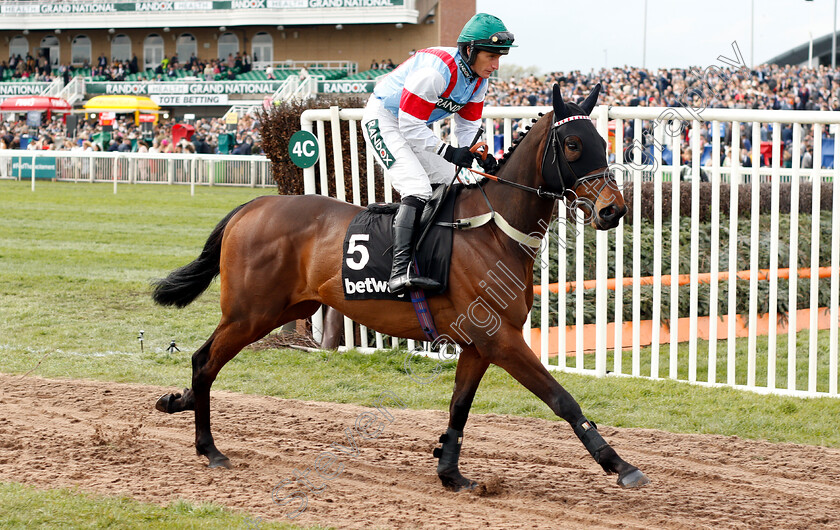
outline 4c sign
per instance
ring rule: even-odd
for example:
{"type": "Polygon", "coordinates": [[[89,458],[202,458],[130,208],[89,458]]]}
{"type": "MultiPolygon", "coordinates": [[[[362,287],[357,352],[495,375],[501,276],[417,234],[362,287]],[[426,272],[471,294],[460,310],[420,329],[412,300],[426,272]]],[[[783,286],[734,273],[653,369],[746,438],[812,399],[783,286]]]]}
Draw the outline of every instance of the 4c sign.
{"type": "Polygon", "coordinates": [[[297,166],[303,168],[309,168],[315,164],[319,155],[319,150],[316,137],[310,132],[301,130],[293,134],[289,142],[289,154],[292,162],[297,166]]]}

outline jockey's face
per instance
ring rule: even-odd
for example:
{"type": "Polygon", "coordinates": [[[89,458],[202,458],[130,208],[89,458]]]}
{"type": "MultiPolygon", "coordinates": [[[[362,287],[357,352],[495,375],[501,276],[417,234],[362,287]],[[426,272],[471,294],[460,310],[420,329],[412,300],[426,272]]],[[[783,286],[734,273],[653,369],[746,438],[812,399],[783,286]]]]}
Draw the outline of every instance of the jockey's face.
{"type": "Polygon", "coordinates": [[[499,61],[501,54],[494,53],[482,50],[479,50],[471,69],[480,77],[484,79],[488,79],[494,71],[499,70],[499,61]]]}

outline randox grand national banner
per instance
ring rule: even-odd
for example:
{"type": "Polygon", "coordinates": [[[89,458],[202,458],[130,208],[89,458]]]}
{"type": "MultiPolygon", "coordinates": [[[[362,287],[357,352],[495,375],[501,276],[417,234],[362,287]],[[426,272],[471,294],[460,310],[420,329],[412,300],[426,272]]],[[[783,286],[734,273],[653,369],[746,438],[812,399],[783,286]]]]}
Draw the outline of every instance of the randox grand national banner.
{"type": "Polygon", "coordinates": [[[48,14],[74,14],[134,12],[199,11],[215,10],[304,9],[393,7],[402,7],[405,0],[195,0],[169,1],[89,3],[71,3],[25,2],[11,4],[0,4],[0,14],[25,14],[29,15],[48,14]]]}
{"type": "Polygon", "coordinates": [[[209,82],[201,81],[188,83],[170,82],[91,82],[85,84],[85,90],[87,94],[98,95],[102,94],[111,95],[197,95],[244,94],[261,95],[272,94],[282,85],[283,81],[235,81],[209,82]]]}
{"type": "MultiPolygon", "coordinates": [[[[184,83],[174,82],[90,82],[85,84],[86,93],[90,95],[141,95],[145,96],[158,95],[231,95],[235,94],[256,95],[271,95],[282,85],[283,81],[237,81],[205,82],[201,81],[184,83]]],[[[328,81],[319,81],[317,89],[319,93],[367,94],[372,92],[375,84],[374,80],[332,80],[328,81]]]]}

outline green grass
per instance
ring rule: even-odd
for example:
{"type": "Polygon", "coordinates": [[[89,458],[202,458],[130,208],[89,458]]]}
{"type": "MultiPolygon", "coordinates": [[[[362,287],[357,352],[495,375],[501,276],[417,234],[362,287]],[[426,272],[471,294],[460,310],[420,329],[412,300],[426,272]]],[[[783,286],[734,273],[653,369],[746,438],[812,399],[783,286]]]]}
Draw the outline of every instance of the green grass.
{"type": "MultiPolygon", "coordinates": [[[[0,207],[4,213],[0,231],[0,372],[114,381],[146,383],[181,388],[189,384],[191,352],[205,340],[219,320],[217,285],[184,311],[153,306],[148,281],[193,259],[216,223],[232,208],[265,190],[198,188],[193,198],[185,186],[121,186],[116,196],[109,185],[40,183],[33,194],[26,183],[0,182],[0,207]],[[165,349],[173,338],[183,352],[170,355],[165,349]],[[141,354],[136,334],[145,329],[145,351],[141,354]]],[[[714,433],[760,439],[840,447],[840,431],[835,427],[840,407],[839,399],[807,399],[760,395],[728,389],[711,389],[667,381],[591,377],[557,373],[558,380],[577,398],[590,419],[615,426],[658,428],[676,432],[714,433]]],[[[406,373],[403,352],[311,354],[292,350],[245,350],[226,366],[213,388],[290,398],[370,405],[383,390],[391,390],[414,408],[447,410],[454,377],[454,366],[448,364],[431,384],[419,384],[406,373]]],[[[554,419],[547,407],[501,370],[491,367],[481,385],[473,409],[477,413],[503,413],[554,419]]],[[[785,385],[785,337],[779,337],[778,386],[785,385]]],[[[418,358],[412,366],[421,377],[432,372],[435,362],[418,358]]],[[[760,339],[758,362],[760,383],[766,370],[766,339],[760,339]]],[[[700,341],[698,379],[705,379],[704,342],[700,341]]],[[[820,333],[820,366],[825,365],[828,335],[820,333]]],[[[746,340],[738,340],[738,365],[746,364],[746,340]]],[[[687,345],[680,345],[680,375],[685,378],[687,345]]],[[[722,367],[726,343],[719,343],[719,381],[726,381],[722,367]]],[[[667,348],[661,350],[660,375],[667,375],[667,348]]],[[[649,375],[649,354],[643,349],[642,374],[649,375]]],[[[630,371],[630,352],[624,353],[624,371],[630,371]]],[[[594,367],[594,357],[586,356],[587,367],[594,367]]]]}
{"type": "Polygon", "coordinates": [[[219,319],[217,284],[210,287],[209,294],[183,311],[158,308],[151,303],[149,281],[195,258],[215,224],[234,207],[271,190],[197,188],[195,197],[191,197],[187,186],[121,186],[115,196],[108,184],[38,183],[34,193],[26,182],[0,182],[0,207],[3,213],[0,231],[0,346],[26,352],[45,348],[90,353],[138,350],[137,332],[144,328],[148,346],[164,350],[173,338],[186,347],[194,347],[208,336],[219,319]]]}
{"type": "Polygon", "coordinates": [[[0,482],[0,527],[7,529],[58,528],[89,529],[172,529],[220,530],[258,528],[263,529],[295,529],[300,527],[292,525],[266,522],[243,514],[238,514],[221,506],[210,503],[197,504],[179,500],[165,507],[135,501],[125,497],[108,497],[92,495],[74,490],[62,489],[39,490],[18,484],[0,482]]]}

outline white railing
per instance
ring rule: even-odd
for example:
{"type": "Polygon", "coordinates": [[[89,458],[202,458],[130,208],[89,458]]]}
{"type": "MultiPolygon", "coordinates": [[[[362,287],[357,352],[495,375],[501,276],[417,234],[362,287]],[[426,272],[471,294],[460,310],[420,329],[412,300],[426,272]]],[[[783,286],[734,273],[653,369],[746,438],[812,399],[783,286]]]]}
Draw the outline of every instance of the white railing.
{"type": "Polygon", "coordinates": [[[325,76],[314,76],[310,75],[306,79],[298,80],[298,85],[291,96],[287,99],[302,101],[314,97],[317,93],[318,82],[324,80],[325,76]]]}
{"type": "MultiPolygon", "coordinates": [[[[352,74],[357,72],[357,63],[349,61],[342,61],[338,60],[330,61],[304,60],[288,60],[270,63],[274,69],[289,69],[298,70],[302,68],[342,69],[347,71],[352,74]]],[[[270,64],[268,63],[261,63],[264,65],[270,64]]]]}
{"type": "MultiPolygon", "coordinates": [[[[821,142],[815,142],[813,158],[816,169],[799,168],[804,124],[810,124],[817,139],[825,132],[834,137],[834,159],[840,161],[840,138],[834,124],[840,122],[840,112],[827,112],[706,109],[698,113],[684,109],[669,109],[655,108],[599,106],[593,113],[600,134],[608,139],[610,121],[615,123],[613,150],[620,162],[626,146],[643,145],[643,131],[649,131],[654,158],[641,163],[642,149],[635,149],[633,164],[618,164],[619,185],[631,184],[638,191],[644,179],[654,182],[653,259],[651,319],[641,318],[642,278],[641,193],[633,193],[632,220],[624,220],[616,230],[605,233],[574,225],[575,236],[568,241],[564,222],[545,239],[556,242],[541,249],[541,293],[534,296],[542,309],[539,322],[525,324],[525,338],[549,369],[591,374],[673,379],[708,386],[724,385],[758,392],[802,396],[838,396],[838,300],[840,289],[840,195],[840,162],[832,169],[820,169],[821,142]],[[701,130],[710,121],[714,131],[720,123],[732,124],[732,167],[720,166],[721,137],[713,136],[711,163],[705,167],[711,181],[711,228],[702,228],[711,240],[710,255],[703,256],[704,272],[698,252],[701,224],[699,219],[701,130]],[[730,211],[725,217],[719,214],[720,184],[733,181],[751,187],[751,219],[759,219],[759,183],[771,182],[772,212],[778,212],[780,183],[785,182],[791,187],[791,213],[764,216],[769,228],[752,222],[750,230],[738,229],[738,186],[731,186],[730,211]],[[799,217],[799,187],[803,182],[831,182],[832,194],[831,228],[831,250],[819,249],[820,186],[814,187],[811,206],[801,213],[813,215],[808,227],[813,242],[807,259],[800,250],[799,217]],[[689,180],[671,187],[673,211],[662,212],[663,183],[680,174],[680,140],[665,135],[666,126],[681,122],[686,128],[693,155],[689,180]],[[779,347],[777,325],[767,325],[767,348],[758,349],[758,321],[779,322],[778,300],[787,300],[789,307],[797,307],[797,286],[811,285],[808,309],[787,313],[787,347],[779,347]],[[750,302],[747,314],[736,315],[736,289],[729,290],[725,300],[719,294],[725,282],[736,284],[736,266],[728,270],[721,263],[735,263],[749,256],[749,292],[741,295],[750,302]],[[679,232],[663,229],[679,223],[679,188],[690,185],[692,193],[690,243],[680,248],[679,232]],[[581,286],[585,280],[595,280],[595,324],[585,324],[585,310],[592,302],[582,289],[550,295],[550,283],[571,281],[581,286]],[[666,298],[664,275],[678,276],[679,252],[691,255],[687,296],[674,288],[666,298]],[[794,255],[789,270],[808,268],[811,280],[792,281],[784,292],[779,286],[779,256],[794,255]],[[821,261],[831,263],[829,307],[820,309],[817,294],[821,261]],[[771,166],[759,167],[762,123],[773,124],[771,166]],[[781,168],[781,124],[792,124],[792,168],[781,168]],[[753,167],[739,166],[741,122],[749,124],[753,167]],[[709,317],[699,317],[699,280],[701,273],[709,273],[709,317]],[[595,272],[585,276],[584,242],[595,240],[595,272]],[[780,220],[789,230],[790,249],[780,247],[780,220]],[[739,321],[747,339],[746,353],[736,346],[739,321]],[[759,263],[759,245],[769,245],[770,265],[759,263]],[[624,123],[634,119],[634,139],[624,139],[624,123]],[[662,146],[672,150],[672,165],[662,165],[662,146]],[[574,328],[565,328],[567,304],[573,307],[574,328]],[[678,306],[688,298],[690,315],[681,320],[678,306]],[[616,271],[614,296],[607,289],[610,268],[616,271]],[[735,233],[726,248],[720,248],[720,233],[735,233]],[[758,300],[769,301],[769,314],[758,315],[758,300]],[[624,320],[624,292],[630,294],[629,320],[624,320]],[[758,290],[760,269],[769,269],[769,277],[758,290]],[[797,327],[809,330],[798,337],[808,347],[797,348],[797,327]],[[550,277],[548,265],[556,262],[559,277],[550,277]],[[575,265],[567,268],[567,251],[575,253],[575,265]],[[726,341],[724,355],[718,357],[718,342],[726,341]],[[828,327],[828,337],[818,338],[819,327],[828,327]],[[680,330],[688,329],[687,340],[680,346],[680,330]],[[628,230],[633,234],[627,249],[623,241],[628,230]],[[697,340],[702,332],[711,338],[707,343],[697,340]],[[828,314],[827,324],[820,324],[820,314],[828,314]],[[614,300],[614,310],[607,314],[609,299],[614,300]],[[675,264],[669,271],[663,267],[666,260],[675,264]],[[584,339],[593,336],[594,345],[585,345],[584,339]],[[655,324],[668,319],[669,329],[655,324]],[[718,315],[718,305],[729,308],[718,315]],[[548,325],[554,320],[560,323],[559,328],[548,325]],[[626,279],[624,270],[634,271],[626,279]]],[[[375,176],[373,154],[356,140],[363,109],[337,109],[306,110],[301,117],[302,129],[315,133],[322,153],[317,165],[304,171],[306,193],[325,193],[333,181],[336,198],[361,205],[383,199],[373,195],[377,186],[384,186],[384,200],[393,200],[389,179],[375,176]],[[348,190],[342,163],[333,163],[335,174],[328,173],[326,159],[342,160],[341,131],[349,131],[351,173],[348,190]],[[325,125],[331,123],[332,154],[325,149],[325,125]]],[[[492,131],[500,124],[505,150],[511,145],[513,120],[535,118],[549,107],[484,108],[485,130],[492,131]]],[[[367,329],[361,327],[361,345],[354,342],[354,324],[345,318],[345,347],[366,350],[398,345],[397,339],[375,334],[375,343],[369,343],[367,329]]],[[[324,327],[320,312],[312,318],[316,334],[324,327]]],[[[433,129],[440,135],[439,121],[433,129]]]]}
{"type": "Polygon", "coordinates": [[[62,98],[72,105],[85,98],[85,84],[84,77],[80,76],[76,76],[66,85],[61,90],[58,97],[62,98]]]}
{"type": "MultiPolygon", "coordinates": [[[[296,100],[301,101],[313,97],[317,92],[318,81],[323,80],[325,76],[309,76],[302,81],[297,75],[291,75],[284,80],[275,92],[270,98],[270,102],[281,101],[291,101],[296,100]]],[[[237,104],[230,107],[222,118],[235,111],[240,117],[246,114],[251,114],[256,116],[257,111],[263,107],[262,103],[257,104],[237,104]]]]}
{"type": "Polygon", "coordinates": [[[49,85],[41,94],[41,96],[54,97],[59,97],[60,94],[64,86],[63,79],[59,76],[52,81],[49,85]]]}
{"type": "Polygon", "coordinates": [[[0,150],[0,179],[30,180],[34,191],[38,179],[79,182],[106,182],[114,184],[116,193],[118,184],[159,184],[203,186],[275,187],[276,183],[272,179],[269,160],[263,156],[127,153],[66,151],[0,150]]]}

